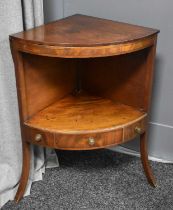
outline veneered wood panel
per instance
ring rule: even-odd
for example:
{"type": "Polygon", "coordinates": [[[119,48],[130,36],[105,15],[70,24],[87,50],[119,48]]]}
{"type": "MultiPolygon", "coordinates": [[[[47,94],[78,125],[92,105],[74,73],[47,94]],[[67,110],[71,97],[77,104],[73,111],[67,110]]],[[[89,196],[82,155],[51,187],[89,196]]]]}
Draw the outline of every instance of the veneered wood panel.
{"type": "Polygon", "coordinates": [[[43,146],[71,150],[82,150],[102,148],[119,144],[136,136],[141,134],[141,151],[143,167],[147,177],[150,183],[155,187],[155,182],[147,160],[145,121],[149,108],[153,74],[153,68],[156,42],[158,30],[86,16],[76,15],[56,22],[10,36],[11,47],[15,66],[18,96],[23,147],[23,168],[19,187],[15,199],[18,202],[24,194],[29,174],[30,156],[29,143],[37,144],[43,146]],[[80,87],[89,91],[89,95],[82,95],[78,94],[71,96],[70,93],[80,93],[80,87]],[[75,59],[78,58],[95,58],[100,57],[99,59],[75,59]],[[62,59],[59,57],[68,58],[76,58],[74,59],[62,59]],[[136,130],[135,126],[139,126],[136,130]]]}
{"type": "Polygon", "coordinates": [[[21,51],[41,55],[55,57],[77,58],[96,57],[109,56],[127,53],[139,50],[153,45],[158,32],[158,30],[134,25],[120,22],[102,19],[83,15],[75,15],[47,24],[22,32],[10,36],[11,41],[15,41],[16,48],[21,51]]]}
{"type": "Polygon", "coordinates": [[[111,99],[114,101],[119,101],[126,104],[143,109],[145,105],[144,104],[145,85],[145,82],[147,78],[146,72],[147,70],[147,57],[150,49],[145,49],[134,53],[104,58],[95,58],[83,60],[83,64],[81,64],[82,77],[81,82],[82,80],[82,88],[90,92],[91,93],[106,97],[111,99]]]}
{"type": "Polygon", "coordinates": [[[35,128],[34,125],[26,123],[25,128],[25,129],[27,136],[26,141],[34,144],[66,150],[89,150],[114,146],[118,144],[120,144],[130,140],[134,138],[138,135],[143,133],[146,132],[147,126],[147,115],[143,115],[142,117],[137,119],[133,121],[129,121],[129,123],[118,126],[113,129],[106,131],[102,131],[92,132],[92,129],[91,131],[87,133],[83,132],[79,133],[64,133],[56,130],[39,128],[35,128]],[[39,142],[36,138],[37,135],[41,135],[40,136],[39,142]],[[139,134],[136,130],[137,127],[141,130],[139,134]],[[94,140],[93,144],[90,144],[90,139],[94,140]]]}
{"type": "Polygon", "coordinates": [[[26,126],[25,127],[25,128],[27,135],[26,141],[34,144],[43,146],[47,147],[51,147],[59,149],[68,150],[89,150],[103,148],[108,147],[122,143],[123,137],[123,129],[121,128],[118,129],[113,131],[107,132],[96,133],[84,134],[67,134],[55,133],[38,129],[33,128],[26,126]],[[91,145],[89,141],[90,137],[94,139],[94,143],[91,145]],[[41,137],[39,141],[35,140],[37,135],[41,135],[41,137]]]}
{"type": "Polygon", "coordinates": [[[131,125],[126,125],[124,128],[124,136],[123,134],[124,142],[125,142],[135,138],[138,134],[139,135],[135,130],[135,128],[140,128],[141,132],[141,134],[145,132],[147,128],[147,116],[143,117],[142,119],[130,124],[131,125]]]}
{"type": "Polygon", "coordinates": [[[17,40],[13,37],[10,38],[11,42],[15,42],[14,44],[16,49],[20,51],[25,52],[32,54],[45,56],[52,57],[73,58],[88,58],[101,57],[105,57],[124,54],[134,52],[154,45],[155,40],[157,36],[158,35],[153,35],[153,36],[138,40],[131,41],[126,43],[123,43],[112,45],[95,46],[91,47],[86,46],[86,47],[80,46],[82,47],[67,47],[57,46],[47,45],[35,44],[28,42],[24,40],[17,40]]]}
{"type": "Polygon", "coordinates": [[[42,146],[48,147],[52,147],[56,146],[54,144],[54,133],[52,133],[47,131],[43,131],[39,129],[32,128],[32,129],[26,126],[24,126],[26,134],[27,135],[26,140],[27,142],[42,146]],[[40,141],[36,140],[36,136],[39,134],[41,136],[40,141]]]}
{"type": "Polygon", "coordinates": [[[31,118],[25,122],[25,126],[26,125],[51,132],[61,133],[68,134],[80,134],[96,132],[110,131],[116,129],[136,120],[144,116],[146,113],[140,111],[139,109],[119,103],[115,103],[108,99],[96,96],[85,94],[87,93],[81,93],[77,95],[70,95],[56,102],[50,106],[41,111],[37,113],[31,118]]]}
{"type": "Polygon", "coordinates": [[[29,117],[36,113],[47,106],[70,93],[75,89],[76,83],[76,62],[73,58],[73,60],[60,59],[56,58],[51,58],[33,55],[24,53],[23,56],[24,69],[25,79],[25,88],[27,99],[27,103],[28,117],[29,117]]]}
{"type": "Polygon", "coordinates": [[[28,43],[33,43],[37,44],[55,46],[72,47],[101,46],[124,43],[149,37],[158,33],[159,31],[156,29],[149,28],[130,24],[109,20],[83,15],[76,14],[78,15],[73,15],[57,21],[47,24],[22,32],[12,35],[17,40],[24,40],[28,43]]]}
{"type": "Polygon", "coordinates": [[[55,147],[59,149],[74,150],[88,150],[100,148],[103,148],[119,144],[123,141],[122,140],[123,133],[121,128],[114,131],[112,131],[100,133],[95,133],[85,134],[73,135],[75,134],[70,135],[66,134],[67,135],[55,134],[55,147]],[[94,141],[93,145],[90,145],[89,140],[90,138],[94,139],[94,141]]]}

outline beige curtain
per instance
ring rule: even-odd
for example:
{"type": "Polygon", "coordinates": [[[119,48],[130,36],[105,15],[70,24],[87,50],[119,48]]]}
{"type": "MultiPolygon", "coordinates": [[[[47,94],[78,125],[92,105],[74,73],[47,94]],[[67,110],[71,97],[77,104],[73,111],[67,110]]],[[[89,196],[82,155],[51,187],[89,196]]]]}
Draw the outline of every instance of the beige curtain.
{"type": "MultiPolygon", "coordinates": [[[[43,4],[42,0],[0,0],[0,208],[9,200],[14,198],[18,185],[19,179],[21,174],[22,160],[22,153],[20,131],[19,127],[18,108],[17,102],[15,81],[14,68],[10,51],[9,44],[9,34],[11,34],[43,24],[43,4]]],[[[32,155],[30,179],[28,185],[25,195],[30,194],[31,185],[33,181],[41,180],[46,167],[58,167],[58,160],[54,150],[50,150],[39,147],[32,147],[32,155]]]]}

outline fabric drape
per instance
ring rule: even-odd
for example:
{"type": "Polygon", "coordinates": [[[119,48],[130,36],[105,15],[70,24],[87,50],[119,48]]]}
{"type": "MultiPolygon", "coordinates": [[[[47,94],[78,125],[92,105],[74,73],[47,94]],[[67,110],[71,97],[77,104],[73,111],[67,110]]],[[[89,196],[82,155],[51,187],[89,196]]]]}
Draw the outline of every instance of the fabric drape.
{"type": "MultiPolygon", "coordinates": [[[[14,199],[21,173],[22,163],[22,149],[20,131],[18,111],[18,108],[15,79],[14,68],[9,45],[9,35],[21,31],[43,24],[44,19],[43,16],[43,0],[1,0],[0,3],[0,207],[5,204],[9,200],[14,199]]],[[[58,160],[54,150],[48,149],[44,149],[41,147],[32,146],[31,150],[32,152],[30,176],[28,186],[25,195],[28,195],[30,192],[31,185],[33,181],[37,181],[42,179],[42,173],[44,173],[46,167],[58,167],[58,160]]]]}

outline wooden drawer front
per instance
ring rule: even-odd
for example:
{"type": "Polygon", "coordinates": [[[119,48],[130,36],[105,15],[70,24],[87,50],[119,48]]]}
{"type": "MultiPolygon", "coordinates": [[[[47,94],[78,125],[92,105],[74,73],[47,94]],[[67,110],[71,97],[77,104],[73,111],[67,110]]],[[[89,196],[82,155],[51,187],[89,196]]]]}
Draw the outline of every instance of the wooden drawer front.
{"type": "Polygon", "coordinates": [[[71,150],[81,150],[79,149],[87,150],[91,149],[102,148],[122,143],[122,138],[123,134],[122,129],[117,129],[119,130],[101,133],[82,134],[67,134],[63,135],[61,134],[56,134],[55,137],[55,147],[60,149],[71,150]]]}
{"type": "Polygon", "coordinates": [[[141,134],[146,131],[147,121],[147,117],[144,118],[132,124],[125,127],[124,128],[124,142],[130,140],[134,138],[138,135],[140,134],[136,131],[136,128],[140,128],[141,130],[141,134]]]}
{"type": "Polygon", "coordinates": [[[27,127],[26,128],[27,138],[26,140],[31,143],[43,146],[67,150],[81,150],[79,149],[85,150],[108,147],[122,143],[123,139],[123,129],[119,129],[114,131],[100,133],[80,134],[64,134],[52,133],[33,128],[27,127]]]}
{"type": "Polygon", "coordinates": [[[42,130],[27,127],[26,126],[27,140],[28,141],[34,144],[45,146],[54,147],[54,135],[52,133],[48,132],[40,131],[42,130]]]}

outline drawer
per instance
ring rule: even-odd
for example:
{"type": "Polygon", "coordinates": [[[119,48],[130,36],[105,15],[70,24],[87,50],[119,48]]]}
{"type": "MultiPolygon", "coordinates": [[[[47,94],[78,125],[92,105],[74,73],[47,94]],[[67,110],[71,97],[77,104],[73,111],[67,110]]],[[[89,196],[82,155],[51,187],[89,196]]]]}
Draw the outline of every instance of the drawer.
{"type": "Polygon", "coordinates": [[[138,121],[134,123],[124,127],[124,142],[125,142],[134,138],[138,135],[144,133],[146,131],[147,123],[147,117],[145,117],[143,118],[138,121]]]}
{"type": "Polygon", "coordinates": [[[26,139],[27,141],[32,143],[35,144],[39,145],[44,146],[54,147],[54,137],[53,133],[48,132],[40,130],[41,129],[29,128],[31,127],[27,127],[25,128],[27,136],[26,138],[28,139],[26,139]]]}
{"type": "Polygon", "coordinates": [[[118,129],[118,130],[106,132],[99,133],[81,134],[66,134],[64,135],[60,134],[56,134],[55,137],[55,147],[60,149],[71,150],[85,150],[101,148],[107,147],[118,144],[122,143],[123,135],[122,129],[118,129]]]}
{"type": "Polygon", "coordinates": [[[112,131],[99,133],[79,134],[71,134],[53,133],[33,128],[28,127],[26,126],[27,141],[31,143],[39,145],[44,146],[60,149],[69,150],[85,150],[101,148],[107,147],[115,145],[122,143],[123,139],[123,128],[112,131]]]}

